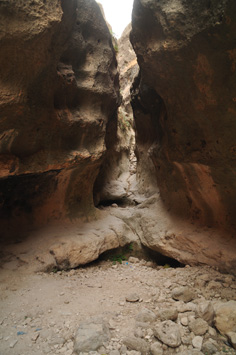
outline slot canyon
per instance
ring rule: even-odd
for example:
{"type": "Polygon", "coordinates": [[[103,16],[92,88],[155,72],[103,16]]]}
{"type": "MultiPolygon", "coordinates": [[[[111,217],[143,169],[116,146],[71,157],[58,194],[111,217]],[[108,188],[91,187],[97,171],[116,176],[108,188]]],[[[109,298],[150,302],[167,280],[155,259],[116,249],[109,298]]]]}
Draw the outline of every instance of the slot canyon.
{"type": "Polygon", "coordinates": [[[236,68],[236,0],[134,0],[131,21],[118,40],[106,19],[102,5],[93,0],[0,0],[0,197],[0,355],[60,354],[69,355],[183,355],[236,354],[236,68]]]}

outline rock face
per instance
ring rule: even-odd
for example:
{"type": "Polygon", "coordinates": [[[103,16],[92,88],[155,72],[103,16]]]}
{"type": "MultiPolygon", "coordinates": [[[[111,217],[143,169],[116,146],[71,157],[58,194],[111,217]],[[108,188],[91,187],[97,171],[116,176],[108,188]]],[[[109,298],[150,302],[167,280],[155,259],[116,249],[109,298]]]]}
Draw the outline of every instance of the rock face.
{"type": "Polygon", "coordinates": [[[136,173],[136,158],[134,152],[133,114],[130,102],[130,89],[134,78],[138,72],[138,66],[136,56],[129,40],[131,25],[128,25],[118,42],[114,44],[116,51],[119,72],[121,100],[121,105],[118,110],[117,129],[117,133],[115,136],[114,132],[116,132],[114,125],[110,127],[109,133],[106,140],[107,146],[108,148],[106,157],[94,186],[94,197],[95,205],[107,203],[111,203],[113,201],[120,203],[130,203],[129,192],[131,183],[130,180],[130,175],[136,173]]]}
{"type": "Polygon", "coordinates": [[[170,239],[174,238],[175,245],[169,247],[170,243],[166,238],[163,243],[163,234],[157,224],[156,235],[152,237],[152,247],[169,256],[170,248],[178,260],[188,260],[183,256],[186,252],[191,254],[190,260],[194,263],[194,258],[202,258],[211,249],[210,240],[214,241],[213,249],[219,256],[215,264],[221,266],[228,264],[228,269],[235,269],[235,258],[231,252],[236,246],[231,234],[226,237],[223,231],[235,229],[236,196],[235,173],[235,157],[236,109],[235,105],[236,51],[235,43],[236,35],[236,3],[232,0],[202,1],[198,2],[175,0],[160,1],[148,0],[135,0],[134,5],[131,38],[140,68],[140,73],[134,83],[132,92],[136,131],[139,178],[143,185],[150,185],[150,176],[155,177],[161,196],[161,202],[166,210],[165,217],[172,227],[170,239]],[[201,240],[196,236],[184,232],[183,226],[178,229],[176,218],[210,228],[214,227],[221,231],[218,238],[215,232],[201,240]],[[196,253],[193,249],[195,242],[200,250],[196,253]],[[157,244],[162,239],[162,245],[157,244]]]}
{"type": "Polygon", "coordinates": [[[112,44],[111,36],[98,5],[92,0],[54,0],[47,2],[42,0],[18,2],[11,0],[3,0],[0,6],[0,43],[1,47],[0,66],[0,109],[1,113],[0,134],[0,210],[2,231],[6,235],[26,225],[42,225],[54,220],[65,220],[94,214],[93,199],[93,185],[106,150],[105,137],[109,126],[115,125],[117,108],[119,101],[119,92],[115,53],[112,44]]]}

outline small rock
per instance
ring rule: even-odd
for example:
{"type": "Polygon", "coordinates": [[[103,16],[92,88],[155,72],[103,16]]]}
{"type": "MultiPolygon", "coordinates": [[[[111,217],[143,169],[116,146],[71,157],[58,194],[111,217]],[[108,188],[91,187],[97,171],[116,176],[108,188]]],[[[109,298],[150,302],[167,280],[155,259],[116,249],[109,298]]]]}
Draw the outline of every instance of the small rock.
{"type": "Polygon", "coordinates": [[[203,319],[211,326],[214,319],[215,314],[214,309],[211,302],[207,301],[206,301],[199,303],[199,304],[197,308],[197,313],[198,317],[203,319]]]}
{"type": "Polygon", "coordinates": [[[193,291],[190,288],[186,287],[176,287],[172,292],[172,298],[175,300],[180,300],[185,302],[186,303],[194,299],[195,295],[193,291]]]}
{"type": "Polygon", "coordinates": [[[111,350],[109,354],[112,355],[120,355],[120,352],[117,350],[112,350],[112,352],[111,350]]]}
{"type": "Polygon", "coordinates": [[[138,302],[140,300],[140,296],[138,294],[134,293],[131,294],[126,297],[126,301],[129,302],[138,302]]]}
{"type": "Polygon", "coordinates": [[[184,317],[180,318],[180,321],[183,326],[187,326],[188,324],[188,318],[187,317],[184,317]]]}
{"type": "Polygon", "coordinates": [[[181,338],[179,325],[170,320],[168,320],[158,324],[156,324],[153,330],[154,334],[155,337],[162,342],[167,345],[174,348],[179,346],[181,343],[181,338]]]}
{"type": "Polygon", "coordinates": [[[210,355],[215,354],[218,350],[216,346],[210,341],[209,340],[205,342],[204,343],[202,347],[203,352],[208,354],[210,355]]]}
{"type": "Polygon", "coordinates": [[[192,344],[192,339],[190,335],[183,335],[181,338],[182,342],[184,345],[188,345],[192,344]]]}
{"type": "Polygon", "coordinates": [[[227,337],[229,341],[232,345],[235,350],[236,348],[236,333],[234,332],[230,332],[226,334],[227,337]]]}
{"type": "Polygon", "coordinates": [[[152,344],[150,348],[150,351],[152,355],[163,355],[163,350],[162,345],[158,342],[156,342],[152,344]]]}
{"type": "Polygon", "coordinates": [[[115,208],[119,206],[115,203],[114,203],[110,205],[112,206],[110,207],[115,207],[115,208]]]}
{"type": "Polygon", "coordinates": [[[144,333],[142,329],[141,328],[137,328],[134,332],[135,337],[142,338],[144,338],[144,333]]]}
{"type": "Polygon", "coordinates": [[[149,346],[145,340],[138,338],[137,338],[133,336],[128,336],[130,337],[125,337],[123,340],[124,345],[129,349],[139,351],[144,355],[148,354],[149,350],[149,346]]]}
{"type": "Polygon", "coordinates": [[[220,290],[222,287],[221,283],[217,282],[213,280],[209,282],[207,288],[210,290],[220,290]]]}
{"type": "Polygon", "coordinates": [[[39,333],[37,333],[33,334],[33,336],[31,338],[32,341],[36,342],[39,336],[39,333]]]}
{"type": "Polygon", "coordinates": [[[201,350],[203,341],[203,338],[199,336],[195,336],[192,341],[192,343],[193,347],[199,350],[201,350]]]}
{"type": "Polygon", "coordinates": [[[137,314],[136,319],[137,322],[152,322],[156,320],[156,314],[150,310],[146,308],[145,308],[143,309],[142,309],[140,313],[137,314]]]}
{"type": "Polygon", "coordinates": [[[177,355],[204,355],[202,352],[196,349],[192,349],[190,350],[186,350],[183,352],[178,352],[177,355]]]}
{"type": "Polygon", "coordinates": [[[180,303],[177,307],[178,311],[178,312],[182,313],[187,312],[195,312],[197,307],[194,303],[190,302],[187,303],[183,304],[180,303]]]}
{"type": "Polygon", "coordinates": [[[101,320],[96,323],[94,321],[90,323],[84,323],[80,325],[76,334],[74,348],[75,353],[79,354],[81,352],[95,351],[96,350],[103,345],[103,343],[109,340],[110,338],[109,328],[107,324],[101,320]]]}
{"type": "Polygon", "coordinates": [[[159,318],[163,321],[167,320],[171,320],[175,321],[177,318],[178,317],[178,313],[177,308],[173,308],[169,307],[170,308],[162,309],[159,311],[159,318]]]}
{"type": "Polygon", "coordinates": [[[131,256],[130,256],[128,260],[130,263],[139,263],[139,259],[135,257],[131,256]]]}
{"type": "Polygon", "coordinates": [[[122,354],[126,354],[127,350],[127,348],[124,344],[122,346],[121,344],[120,350],[121,355],[122,354]]]}
{"type": "Polygon", "coordinates": [[[10,348],[14,348],[18,341],[19,340],[14,340],[10,343],[9,347],[10,345],[10,348]]]}
{"type": "Polygon", "coordinates": [[[215,310],[215,320],[214,320],[216,328],[223,334],[226,334],[230,332],[236,332],[236,320],[235,322],[236,316],[236,301],[230,301],[223,304],[217,308],[215,310]]]}
{"type": "Polygon", "coordinates": [[[196,335],[203,335],[207,332],[209,327],[207,323],[207,322],[200,318],[197,318],[197,319],[190,321],[189,325],[189,329],[196,335]]]}
{"type": "Polygon", "coordinates": [[[217,333],[215,329],[211,327],[209,327],[208,332],[211,337],[217,337],[217,333]]]}

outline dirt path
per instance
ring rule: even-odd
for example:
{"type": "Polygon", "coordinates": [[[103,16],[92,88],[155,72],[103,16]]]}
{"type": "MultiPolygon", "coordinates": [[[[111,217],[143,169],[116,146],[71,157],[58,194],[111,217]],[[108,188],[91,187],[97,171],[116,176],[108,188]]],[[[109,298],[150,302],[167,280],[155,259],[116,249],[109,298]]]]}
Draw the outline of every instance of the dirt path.
{"type": "MultiPolygon", "coordinates": [[[[0,336],[0,355],[12,354],[16,355],[63,354],[68,355],[73,354],[74,338],[80,323],[86,321],[91,317],[99,317],[108,322],[111,334],[111,340],[105,343],[99,352],[106,354],[129,354],[130,352],[123,344],[123,338],[135,335],[150,345],[157,340],[153,334],[151,325],[138,325],[136,317],[145,307],[157,315],[163,309],[175,307],[179,312],[177,323],[181,324],[180,320],[183,315],[183,301],[174,301],[171,295],[173,289],[177,286],[183,286],[192,287],[195,292],[194,300],[190,302],[193,306],[204,300],[210,300],[214,304],[220,301],[236,300],[236,283],[231,275],[222,275],[209,267],[188,267],[174,269],[154,266],[143,261],[136,263],[130,262],[114,265],[109,261],[103,261],[84,268],[80,268],[67,272],[62,271],[55,273],[40,273],[32,274],[23,269],[13,270],[1,269],[0,275],[1,287],[0,336]],[[135,292],[139,298],[138,302],[127,302],[126,297],[135,292]]],[[[225,338],[216,333],[211,326],[204,336],[204,340],[211,339],[217,347],[218,354],[224,354],[226,350],[231,354],[236,354],[225,338]]],[[[165,345],[161,345],[164,354],[187,354],[188,349],[194,349],[190,340],[190,344],[183,344],[175,350],[165,345]]],[[[186,334],[193,336],[185,325],[186,334]]],[[[184,316],[189,316],[188,311],[184,316]]]]}

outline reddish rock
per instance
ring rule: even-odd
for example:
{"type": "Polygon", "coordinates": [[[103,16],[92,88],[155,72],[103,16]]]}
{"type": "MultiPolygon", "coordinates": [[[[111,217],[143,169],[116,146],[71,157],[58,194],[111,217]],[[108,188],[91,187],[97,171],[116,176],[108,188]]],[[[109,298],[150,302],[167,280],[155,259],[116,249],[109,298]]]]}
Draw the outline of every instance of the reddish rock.
{"type": "Polygon", "coordinates": [[[157,218],[156,241],[152,240],[152,248],[183,261],[193,263],[203,259],[207,263],[211,255],[215,254],[213,264],[229,270],[235,267],[235,239],[231,236],[235,228],[236,199],[235,166],[236,102],[235,94],[236,86],[236,4],[234,0],[200,1],[200,2],[173,0],[162,1],[146,0],[135,0],[134,5],[131,38],[140,68],[140,74],[133,86],[133,104],[135,118],[139,177],[141,181],[146,179],[146,186],[156,181],[166,211],[165,215],[172,233],[173,243],[166,239],[158,226],[161,216],[157,218]],[[209,229],[209,238],[197,236],[194,225],[218,228],[218,236],[209,229]],[[185,233],[184,226],[177,227],[176,217],[183,221],[192,223],[192,232],[185,233]],[[199,249],[194,251],[194,245],[198,245],[199,249]],[[226,229],[230,234],[226,235],[226,229]]]}
{"type": "Polygon", "coordinates": [[[0,203],[1,225],[5,235],[15,229],[19,231],[25,225],[42,225],[54,220],[60,221],[94,214],[93,199],[93,185],[106,150],[105,141],[107,126],[116,121],[116,112],[119,100],[119,92],[115,53],[111,43],[111,36],[98,6],[94,0],[28,1],[19,1],[4,0],[0,6],[0,44],[1,48],[0,63],[0,110],[1,114],[0,133],[0,203]]]}

